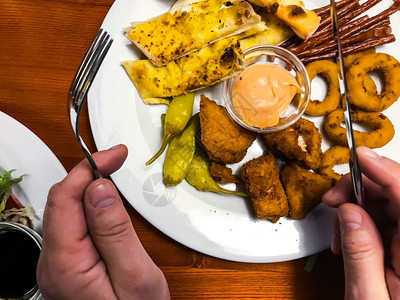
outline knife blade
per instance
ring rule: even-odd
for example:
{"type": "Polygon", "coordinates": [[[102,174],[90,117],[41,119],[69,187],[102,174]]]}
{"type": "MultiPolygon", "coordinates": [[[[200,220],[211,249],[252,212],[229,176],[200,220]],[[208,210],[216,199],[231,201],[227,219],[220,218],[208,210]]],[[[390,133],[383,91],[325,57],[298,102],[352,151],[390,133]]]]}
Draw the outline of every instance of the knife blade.
{"type": "Polygon", "coordinates": [[[345,124],[347,136],[348,145],[350,150],[350,159],[349,164],[353,187],[355,199],[356,203],[361,206],[365,206],[364,196],[364,192],[362,180],[362,176],[361,171],[359,167],[357,155],[352,122],[351,117],[350,104],[348,91],[348,87],[346,77],[346,70],[343,59],[343,53],[340,35],[339,25],[335,0],[330,0],[331,4],[331,16],[333,27],[333,33],[336,40],[337,46],[337,62],[339,66],[339,82],[341,94],[344,94],[346,100],[343,105],[344,110],[345,124]]]}

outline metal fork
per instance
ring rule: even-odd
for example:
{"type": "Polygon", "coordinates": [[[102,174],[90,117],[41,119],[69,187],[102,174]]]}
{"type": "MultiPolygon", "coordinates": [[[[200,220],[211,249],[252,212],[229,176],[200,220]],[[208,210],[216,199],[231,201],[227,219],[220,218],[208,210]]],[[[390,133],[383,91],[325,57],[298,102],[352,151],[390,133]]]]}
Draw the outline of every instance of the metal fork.
{"type": "Polygon", "coordinates": [[[79,135],[79,120],[82,107],[87,97],[87,94],[98,70],[113,41],[108,33],[101,28],[88,50],[79,68],[71,85],[68,96],[68,106],[69,118],[77,140],[93,169],[95,179],[103,177],[96,164],[88,148],[79,135]]]}

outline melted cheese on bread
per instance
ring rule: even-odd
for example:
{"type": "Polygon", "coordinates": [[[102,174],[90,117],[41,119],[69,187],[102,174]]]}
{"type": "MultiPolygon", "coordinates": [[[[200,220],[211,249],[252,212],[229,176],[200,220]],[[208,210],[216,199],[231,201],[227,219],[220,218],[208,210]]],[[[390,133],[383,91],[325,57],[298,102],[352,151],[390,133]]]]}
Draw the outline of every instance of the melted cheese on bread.
{"type": "Polygon", "coordinates": [[[268,12],[268,8],[260,8],[262,7],[256,9],[256,11],[261,17],[263,22],[267,28],[267,29],[261,32],[257,33],[253,35],[240,40],[240,44],[242,51],[244,51],[252,47],[262,45],[278,45],[285,41],[294,35],[294,33],[288,25],[274,15],[268,12]]]}
{"type": "Polygon", "coordinates": [[[219,41],[175,61],[170,62],[164,66],[158,67],[154,65],[148,60],[127,61],[123,62],[123,66],[133,82],[145,103],[157,103],[156,98],[170,97],[197,90],[209,86],[236,75],[239,71],[243,69],[243,56],[236,37],[231,37],[219,41]]]}
{"type": "Polygon", "coordinates": [[[268,9],[272,12],[280,19],[292,28],[292,29],[300,38],[305,39],[309,38],[318,28],[320,23],[320,19],[318,15],[314,12],[306,9],[303,2],[300,0],[248,0],[252,3],[257,6],[269,8],[268,9]]]}
{"type": "MultiPolygon", "coordinates": [[[[133,27],[126,29],[128,38],[149,58],[154,65],[159,66],[164,65],[187,54],[198,50],[209,44],[224,38],[238,34],[249,30],[261,23],[260,17],[254,11],[252,7],[248,2],[241,0],[232,0],[228,1],[214,0],[203,1],[205,0],[190,4],[178,6],[179,10],[173,10],[162,15],[152,20],[139,24],[135,23],[133,27]]],[[[265,30],[265,27],[261,27],[259,31],[265,30]]]]}

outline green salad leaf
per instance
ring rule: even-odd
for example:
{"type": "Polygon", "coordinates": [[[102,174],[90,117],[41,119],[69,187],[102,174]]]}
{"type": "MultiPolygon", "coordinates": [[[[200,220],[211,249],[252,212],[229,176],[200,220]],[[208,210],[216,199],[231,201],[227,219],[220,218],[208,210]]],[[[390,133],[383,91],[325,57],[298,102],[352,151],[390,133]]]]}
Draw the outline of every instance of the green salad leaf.
{"type": "Polygon", "coordinates": [[[2,175],[0,175],[0,213],[3,212],[6,206],[6,203],[10,195],[11,191],[11,187],[12,185],[21,181],[23,176],[21,176],[17,178],[13,178],[11,177],[12,173],[16,170],[11,170],[2,175]]]}

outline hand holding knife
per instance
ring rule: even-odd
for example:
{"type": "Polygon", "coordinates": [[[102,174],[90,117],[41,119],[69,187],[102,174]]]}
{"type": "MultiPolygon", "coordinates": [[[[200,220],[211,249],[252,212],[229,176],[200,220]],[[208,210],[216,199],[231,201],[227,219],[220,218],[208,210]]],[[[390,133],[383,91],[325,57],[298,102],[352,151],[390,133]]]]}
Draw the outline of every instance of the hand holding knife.
{"type": "Polygon", "coordinates": [[[362,180],[362,176],[361,171],[359,167],[354,136],[350,108],[350,103],[349,99],[347,83],[346,78],[346,71],[343,60],[343,55],[338,22],[337,12],[335,0],[331,0],[331,15],[333,26],[333,31],[337,44],[337,60],[339,67],[340,72],[339,77],[340,92],[345,94],[346,101],[343,105],[344,110],[345,124],[346,128],[348,145],[350,150],[350,159],[349,163],[356,203],[361,206],[365,206],[364,197],[364,192],[362,180]]]}

